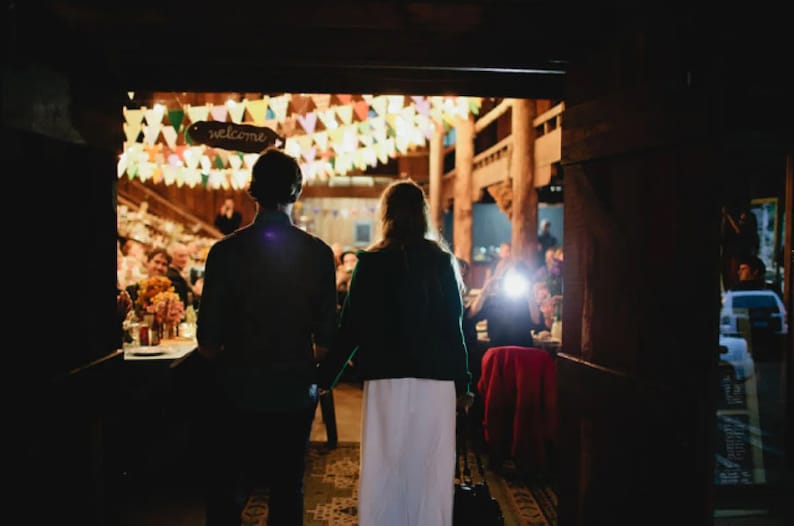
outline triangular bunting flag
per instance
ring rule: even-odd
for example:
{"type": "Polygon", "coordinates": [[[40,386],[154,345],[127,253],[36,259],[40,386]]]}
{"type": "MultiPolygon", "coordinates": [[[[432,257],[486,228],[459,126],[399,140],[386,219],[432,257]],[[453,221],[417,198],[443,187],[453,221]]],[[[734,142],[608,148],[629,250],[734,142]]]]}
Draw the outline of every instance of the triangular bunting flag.
{"type": "Polygon", "coordinates": [[[327,130],[332,130],[338,127],[338,124],[336,120],[336,113],[333,108],[332,108],[322,112],[318,112],[318,115],[321,121],[327,130]]]}
{"type": "Polygon", "coordinates": [[[300,124],[307,134],[312,134],[316,126],[317,120],[317,116],[314,112],[310,112],[304,115],[297,114],[297,119],[300,124]]]}
{"type": "Polygon", "coordinates": [[[128,109],[125,107],[123,112],[126,122],[131,125],[141,125],[144,117],[144,109],[128,109]]]}
{"type": "Polygon", "coordinates": [[[189,169],[193,169],[197,168],[199,163],[201,159],[202,152],[202,148],[193,146],[188,148],[184,151],[183,156],[186,165],[189,169]]]}
{"type": "Polygon", "coordinates": [[[312,94],[311,97],[314,103],[317,110],[321,111],[325,111],[329,108],[331,97],[331,95],[327,94],[312,94]]]}
{"type": "Polygon", "coordinates": [[[246,109],[246,105],[244,101],[240,103],[230,104],[228,108],[230,118],[233,122],[237,124],[241,124],[243,119],[244,114],[246,109]]]}
{"type": "Polygon", "coordinates": [[[297,140],[293,137],[288,137],[286,140],[285,146],[284,148],[285,152],[294,157],[299,157],[301,152],[300,146],[297,140]]]}
{"type": "Polygon", "coordinates": [[[125,135],[126,141],[129,143],[136,142],[139,135],[141,131],[141,123],[133,124],[123,123],[123,127],[125,135]]]}
{"type": "Polygon", "coordinates": [[[355,114],[359,121],[364,121],[367,119],[369,112],[369,104],[366,100],[362,100],[356,102],[353,106],[355,114]]]}
{"type": "Polygon", "coordinates": [[[206,121],[208,119],[209,111],[209,105],[203,105],[201,106],[188,106],[186,110],[188,117],[191,123],[202,121],[206,121]]]}
{"type": "Polygon", "coordinates": [[[351,124],[352,120],[353,109],[352,105],[343,105],[341,106],[335,106],[335,109],[341,120],[345,125],[351,124]]]}
{"type": "Polygon", "coordinates": [[[416,109],[417,113],[426,117],[430,115],[430,101],[422,97],[413,97],[414,101],[414,105],[416,109]]]}
{"type": "Polygon", "coordinates": [[[176,132],[179,132],[182,123],[184,118],[185,113],[181,108],[168,111],[168,119],[171,125],[176,132]]]}
{"type": "Polygon", "coordinates": [[[232,153],[234,154],[229,155],[228,160],[229,164],[233,170],[239,170],[243,163],[242,159],[241,154],[237,153],[232,153]]]}
{"type": "Polygon", "coordinates": [[[248,169],[252,169],[259,157],[259,154],[255,153],[249,153],[243,155],[244,164],[248,169]]]}
{"type": "MultiPolygon", "coordinates": [[[[202,173],[207,174],[210,172],[212,164],[209,156],[205,154],[201,156],[200,164],[202,173]]],[[[204,182],[205,187],[206,186],[206,182],[204,182]]]]}
{"type": "Polygon", "coordinates": [[[348,94],[337,94],[336,96],[342,105],[347,105],[351,102],[352,98],[352,95],[348,94]]]}
{"type": "Polygon", "coordinates": [[[405,97],[402,95],[393,95],[391,96],[387,96],[388,102],[388,106],[387,113],[398,113],[403,108],[404,104],[405,97]]]}
{"type": "Polygon", "coordinates": [[[153,108],[144,111],[147,124],[151,125],[155,124],[160,126],[162,124],[162,120],[164,113],[164,107],[158,104],[153,108]]]}
{"type": "Polygon", "coordinates": [[[210,108],[209,112],[211,115],[214,121],[222,122],[226,122],[227,112],[227,107],[224,105],[215,105],[210,108]]]}
{"type": "Polygon", "coordinates": [[[316,156],[316,150],[315,146],[310,148],[302,151],[302,155],[306,161],[310,162],[314,161],[314,160],[316,156]]]}
{"type": "Polygon", "coordinates": [[[313,139],[315,143],[319,148],[322,153],[328,149],[328,134],[326,130],[322,132],[318,132],[313,135],[313,139]]]}
{"type": "Polygon", "coordinates": [[[368,105],[371,105],[374,98],[374,96],[370,94],[364,94],[362,95],[361,95],[364,101],[366,101],[368,105]]]}
{"type": "Polygon", "coordinates": [[[287,110],[290,99],[290,95],[282,95],[282,96],[271,98],[270,103],[270,107],[274,113],[274,117],[278,122],[283,123],[287,116],[287,110]]]}
{"type": "Polygon", "coordinates": [[[176,147],[177,135],[178,135],[176,129],[171,126],[166,126],[162,128],[162,133],[165,139],[168,146],[172,149],[176,147]]]}
{"type": "Polygon", "coordinates": [[[382,117],[386,115],[387,106],[388,102],[386,96],[379,96],[372,99],[370,105],[374,109],[378,115],[382,117]]]}
{"type": "Polygon", "coordinates": [[[264,125],[265,119],[266,119],[267,107],[269,100],[269,96],[267,96],[262,99],[248,100],[244,100],[246,108],[255,125],[260,126],[264,125]]]}
{"type": "Polygon", "coordinates": [[[150,146],[154,146],[156,143],[160,133],[162,127],[161,123],[157,122],[156,124],[148,125],[143,125],[144,139],[144,143],[150,146]]]}
{"type": "Polygon", "coordinates": [[[304,152],[309,149],[312,145],[313,137],[310,135],[299,135],[293,137],[298,144],[301,152],[304,152]]]}

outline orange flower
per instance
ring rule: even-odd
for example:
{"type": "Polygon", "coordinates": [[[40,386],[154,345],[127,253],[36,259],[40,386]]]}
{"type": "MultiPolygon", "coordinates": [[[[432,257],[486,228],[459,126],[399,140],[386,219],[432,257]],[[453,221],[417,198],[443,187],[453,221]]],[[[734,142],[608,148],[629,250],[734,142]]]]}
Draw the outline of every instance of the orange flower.
{"type": "Polygon", "coordinates": [[[171,282],[166,276],[154,276],[156,277],[145,278],[139,282],[138,295],[136,301],[136,308],[140,313],[147,312],[153,312],[154,304],[154,298],[159,294],[165,292],[175,292],[171,282]]]}

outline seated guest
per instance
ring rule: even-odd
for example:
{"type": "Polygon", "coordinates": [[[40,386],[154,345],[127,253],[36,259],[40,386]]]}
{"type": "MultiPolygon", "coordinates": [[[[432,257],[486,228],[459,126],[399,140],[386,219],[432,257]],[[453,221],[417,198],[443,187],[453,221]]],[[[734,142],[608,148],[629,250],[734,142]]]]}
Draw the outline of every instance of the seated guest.
{"type": "Polygon", "coordinates": [[[468,318],[474,323],[483,319],[487,320],[487,330],[490,347],[503,346],[517,346],[532,347],[534,342],[530,331],[533,325],[530,308],[528,268],[520,262],[512,261],[498,273],[486,280],[482,290],[468,311],[468,318]]]}
{"type": "Polygon", "coordinates": [[[171,281],[176,292],[183,304],[185,308],[193,304],[194,297],[194,293],[191,286],[183,274],[187,270],[187,266],[189,261],[189,254],[187,246],[181,243],[175,243],[170,248],[171,262],[165,274],[171,281]]]}
{"type": "MultiPolygon", "coordinates": [[[[146,277],[165,276],[172,258],[164,248],[155,248],[147,253],[145,267],[147,275],[146,277]]],[[[134,305],[138,297],[139,283],[136,282],[128,286],[126,290],[130,297],[134,305]]]]}
{"type": "Polygon", "coordinates": [[[531,330],[537,332],[550,330],[553,319],[545,316],[543,307],[544,303],[552,297],[547,282],[534,282],[532,285],[532,300],[530,304],[531,324],[531,330]]]}

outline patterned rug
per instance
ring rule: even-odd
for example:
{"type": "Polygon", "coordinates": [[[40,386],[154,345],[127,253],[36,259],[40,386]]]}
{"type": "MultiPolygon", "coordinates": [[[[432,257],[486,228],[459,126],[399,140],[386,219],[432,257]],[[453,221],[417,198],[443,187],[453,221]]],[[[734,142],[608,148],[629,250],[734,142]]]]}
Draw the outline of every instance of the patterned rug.
{"type": "MultiPolygon", "coordinates": [[[[357,507],[359,452],[359,443],[340,443],[338,448],[327,451],[323,444],[312,443],[309,450],[305,483],[305,526],[357,526],[357,507]]],[[[556,496],[551,488],[541,484],[527,484],[508,474],[504,477],[488,472],[487,479],[493,495],[499,502],[505,517],[505,526],[556,526],[556,496]]],[[[243,526],[265,526],[267,517],[267,493],[263,490],[252,495],[243,514],[243,526]]]]}

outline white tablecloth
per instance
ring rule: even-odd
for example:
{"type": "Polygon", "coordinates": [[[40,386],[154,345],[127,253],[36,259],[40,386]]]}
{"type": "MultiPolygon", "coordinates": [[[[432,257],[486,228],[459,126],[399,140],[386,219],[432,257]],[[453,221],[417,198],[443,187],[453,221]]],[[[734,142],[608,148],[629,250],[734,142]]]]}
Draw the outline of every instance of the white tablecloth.
{"type": "Polygon", "coordinates": [[[196,347],[197,343],[193,340],[168,340],[157,346],[130,346],[124,348],[124,360],[174,360],[180,358],[196,347]]]}

